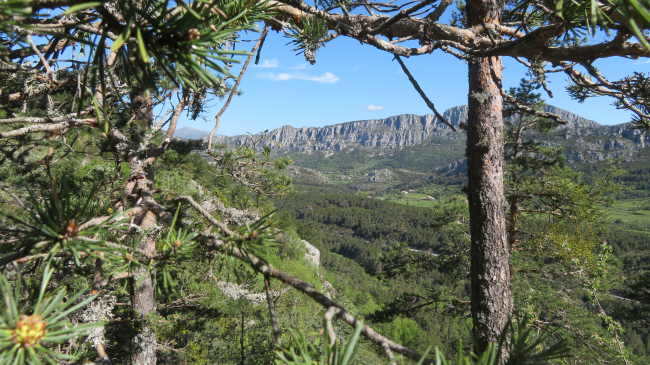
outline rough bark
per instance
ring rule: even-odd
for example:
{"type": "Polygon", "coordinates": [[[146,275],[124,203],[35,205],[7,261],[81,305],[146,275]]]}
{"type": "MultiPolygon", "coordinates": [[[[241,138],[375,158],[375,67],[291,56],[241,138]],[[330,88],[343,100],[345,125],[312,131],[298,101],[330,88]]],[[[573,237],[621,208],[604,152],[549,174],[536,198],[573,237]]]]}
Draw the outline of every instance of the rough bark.
{"type": "MultiPolygon", "coordinates": [[[[157,345],[155,333],[146,320],[148,314],[155,312],[156,308],[152,276],[144,267],[140,267],[133,274],[132,279],[133,287],[132,304],[141,327],[141,331],[133,338],[133,345],[132,360],[135,365],[156,365],[156,351],[157,345]]],[[[136,180],[135,188],[141,198],[148,197],[154,185],[153,163],[145,167],[139,155],[134,157],[131,162],[131,180],[136,180]]],[[[137,121],[144,123],[150,129],[154,121],[150,98],[143,91],[133,96],[133,111],[137,121]]],[[[155,214],[151,211],[147,210],[144,214],[138,217],[138,224],[142,232],[148,232],[155,228],[155,214]]],[[[155,257],[155,238],[147,233],[137,249],[150,257],[155,257]]],[[[153,151],[151,146],[148,150],[149,154],[153,151]]]]}
{"type": "MultiPolygon", "coordinates": [[[[478,341],[476,351],[483,351],[490,342],[496,341],[512,312],[512,302],[510,294],[509,251],[507,236],[504,184],[504,124],[502,114],[502,100],[501,91],[502,65],[500,57],[478,57],[468,60],[469,85],[467,145],[468,169],[468,196],[470,219],[471,249],[471,306],[474,334],[478,341]]],[[[499,24],[499,1],[490,0],[470,0],[467,7],[467,18],[470,26],[499,24]]]]}
{"type": "Polygon", "coordinates": [[[469,62],[469,104],[467,140],[469,206],[471,239],[471,304],[474,332],[481,350],[491,341],[495,341],[512,313],[512,304],[510,292],[509,252],[506,231],[504,181],[504,125],[502,115],[502,102],[499,88],[502,67],[500,57],[474,59],[469,62]]]}
{"type": "MultiPolygon", "coordinates": [[[[151,329],[146,320],[146,316],[150,313],[155,312],[155,302],[152,277],[145,267],[139,267],[133,274],[133,287],[132,303],[133,307],[136,311],[136,315],[141,325],[141,330],[135,337],[133,341],[134,349],[132,353],[132,360],[134,364],[143,365],[151,365],[156,364],[156,333],[151,329]]],[[[146,236],[137,248],[143,251],[148,256],[155,257],[155,241],[152,237],[146,236]]],[[[140,228],[146,231],[152,229],[155,225],[155,216],[153,212],[147,211],[142,218],[140,224],[140,228]]]]}

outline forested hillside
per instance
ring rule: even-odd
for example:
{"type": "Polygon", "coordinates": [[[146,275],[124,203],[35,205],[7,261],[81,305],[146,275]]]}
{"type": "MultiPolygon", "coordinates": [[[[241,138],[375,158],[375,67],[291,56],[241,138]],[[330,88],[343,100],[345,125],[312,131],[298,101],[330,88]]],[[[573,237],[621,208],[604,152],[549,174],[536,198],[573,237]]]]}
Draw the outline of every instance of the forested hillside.
{"type": "MultiPolygon", "coordinates": [[[[466,318],[468,294],[466,285],[456,280],[457,270],[439,267],[440,263],[432,260],[430,269],[409,276],[407,271],[387,279],[386,266],[394,265],[385,258],[396,259],[389,252],[403,246],[420,255],[442,254],[453,255],[453,249],[463,238],[455,231],[435,229],[432,225],[438,217],[435,211],[442,209],[442,203],[433,208],[416,207],[346,194],[298,193],[294,198],[276,202],[280,212],[294,219],[298,234],[321,249],[322,264],[337,281],[349,289],[356,306],[364,311],[368,319],[382,323],[400,323],[399,318],[408,318],[415,322],[413,339],[423,339],[452,350],[458,338],[465,338],[461,319],[466,318]],[[453,308],[437,305],[438,301],[458,304],[453,308]],[[452,327],[442,323],[452,320],[452,327]],[[385,278],[381,284],[375,278],[385,278]]],[[[607,314],[622,324],[624,330],[620,338],[634,355],[632,359],[638,364],[650,361],[650,330],[646,323],[628,315],[634,303],[621,297],[626,290],[626,284],[650,269],[650,234],[632,232],[612,227],[604,227],[600,234],[612,247],[613,254],[609,262],[612,272],[603,283],[607,289],[600,301],[607,314]]],[[[583,296],[580,283],[561,275],[553,280],[562,279],[545,290],[577,291],[577,301],[570,300],[572,304],[583,308],[584,312],[570,313],[566,320],[578,321],[576,332],[600,331],[601,323],[587,297],[583,296]]],[[[551,296],[525,298],[527,305],[548,301],[547,306],[563,306],[562,299],[551,296]]],[[[595,346],[587,341],[577,346],[584,359],[592,358],[595,362],[599,354],[581,346],[595,346]]],[[[545,275],[538,269],[523,269],[515,275],[531,275],[544,282],[545,275]]],[[[421,344],[414,340],[412,347],[421,344]]]]}

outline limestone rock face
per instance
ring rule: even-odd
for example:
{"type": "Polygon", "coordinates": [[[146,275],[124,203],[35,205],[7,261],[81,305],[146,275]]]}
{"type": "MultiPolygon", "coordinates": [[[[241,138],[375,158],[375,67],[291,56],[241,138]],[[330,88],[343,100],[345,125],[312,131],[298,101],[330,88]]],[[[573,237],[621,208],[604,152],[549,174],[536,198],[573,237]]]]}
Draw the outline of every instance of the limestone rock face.
{"type": "Polygon", "coordinates": [[[307,261],[312,262],[317,266],[321,265],[320,264],[320,252],[316,247],[312,245],[308,242],[304,240],[302,240],[302,242],[305,246],[306,250],[305,259],[307,261]]]}
{"type": "Polygon", "coordinates": [[[396,180],[394,174],[391,170],[386,169],[383,169],[379,170],[375,170],[370,173],[369,173],[365,179],[366,181],[375,182],[388,182],[396,180]]]}
{"type": "Polygon", "coordinates": [[[547,105],[544,109],[544,111],[560,115],[563,119],[567,121],[567,124],[558,126],[555,130],[557,131],[562,130],[571,130],[577,128],[596,128],[603,127],[599,123],[589,120],[560,108],[551,105],[547,105]]]}
{"type": "Polygon", "coordinates": [[[436,174],[455,173],[466,173],[468,170],[467,159],[463,159],[455,162],[446,166],[439,168],[435,171],[436,174]]]}
{"type": "MultiPolygon", "coordinates": [[[[322,127],[307,127],[297,128],[286,126],[267,132],[264,136],[277,143],[274,149],[284,149],[292,151],[339,151],[351,147],[368,147],[395,148],[420,144],[431,136],[443,137],[455,132],[432,115],[419,116],[410,114],[405,114],[382,119],[357,121],[322,127]]],[[[446,110],[443,117],[456,127],[467,119],[467,105],[446,110]]],[[[239,145],[248,141],[248,136],[236,136],[232,137],[218,136],[215,141],[231,146],[239,145]]]]}
{"type": "MultiPolygon", "coordinates": [[[[405,147],[423,144],[433,138],[441,138],[458,143],[464,143],[466,137],[465,132],[459,129],[456,133],[432,115],[419,116],[410,114],[403,114],[384,119],[364,120],[321,127],[307,127],[297,128],[286,126],[265,133],[264,137],[271,141],[271,147],[279,153],[300,152],[309,154],[316,151],[323,151],[325,159],[343,150],[349,152],[355,149],[365,149],[374,156],[388,155],[405,147]]],[[[554,106],[546,106],[545,111],[561,115],[568,123],[554,129],[555,140],[564,140],[560,144],[565,145],[566,154],[569,162],[595,162],[613,158],[623,158],[627,160],[633,160],[638,151],[650,145],[650,134],[638,130],[630,129],[631,123],[604,126],[554,106]]],[[[468,106],[458,106],[445,111],[442,116],[455,127],[467,122],[468,106]]],[[[248,142],[249,136],[215,136],[215,142],[222,143],[232,147],[248,142]]],[[[451,170],[464,167],[456,165],[449,168],[451,170]]],[[[295,170],[296,175],[306,172],[295,170]]],[[[375,179],[383,179],[378,174],[375,179]]],[[[539,140],[546,139],[540,135],[539,140]]]]}
{"type": "Polygon", "coordinates": [[[309,181],[319,183],[331,183],[331,181],[319,171],[294,165],[292,165],[287,168],[287,175],[295,179],[296,178],[302,181],[309,181]]]}

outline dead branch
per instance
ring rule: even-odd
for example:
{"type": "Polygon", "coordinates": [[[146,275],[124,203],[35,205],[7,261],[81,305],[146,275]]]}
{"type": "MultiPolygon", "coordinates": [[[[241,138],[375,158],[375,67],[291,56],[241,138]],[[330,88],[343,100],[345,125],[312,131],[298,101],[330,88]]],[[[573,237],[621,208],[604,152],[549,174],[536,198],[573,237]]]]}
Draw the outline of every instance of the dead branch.
{"type": "Polygon", "coordinates": [[[455,132],[457,132],[456,128],[447,121],[436,109],[433,103],[428,98],[412,75],[411,74],[399,56],[396,55],[395,58],[396,59],[414,87],[416,89],[427,105],[434,113],[437,119],[443,123],[448,126],[455,132]]]}
{"type": "Polygon", "coordinates": [[[212,146],[213,137],[217,130],[219,126],[221,117],[228,107],[232,99],[235,94],[240,83],[246,71],[249,64],[255,53],[261,46],[268,32],[269,27],[266,25],[263,30],[258,41],[257,41],[250,54],[247,58],[229,95],[228,98],[222,108],[216,116],[216,122],[215,126],[208,136],[208,142],[207,153],[211,152],[212,146]]]}
{"type": "Polygon", "coordinates": [[[264,275],[264,281],[267,300],[268,308],[272,326],[272,330],[274,335],[275,341],[278,348],[282,347],[281,335],[277,319],[275,308],[273,291],[271,290],[270,279],[268,275],[264,275]]]}

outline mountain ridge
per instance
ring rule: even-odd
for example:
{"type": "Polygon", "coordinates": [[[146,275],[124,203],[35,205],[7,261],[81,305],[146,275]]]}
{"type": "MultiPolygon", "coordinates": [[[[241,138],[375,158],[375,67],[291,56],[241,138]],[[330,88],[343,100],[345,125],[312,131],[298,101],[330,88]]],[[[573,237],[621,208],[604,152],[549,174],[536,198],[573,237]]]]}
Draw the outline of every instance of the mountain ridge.
{"type": "MultiPolygon", "coordinates": [[[[420,144],[432,137],[440,137],[455,140],[466,138],[462,132],[454,132],[446,125],[433,115],[429,114],[421,116],[410,114],[401,114],[387,118],[362,120],[330,125],[322,127],[295,127],[288,125],[260,134],[277,144],[272,149],[307,152],[312,151],[340,151],[350,147],[376,147],[390,149],[420,144]]],[[[552,112],[560,115],[569,123],[558,127],[556,131],[580,128],[601,128],[605,126],[554,106],[546,106],[545,111],[552,112]]],[[[454,127],[467,122],[467,105],[449,108],[443,113],[443,117],[454,127]]],[[[214,138],[216,142],[224,143],[230,147],[244,143],[251,137],[247,135],[221,136],[214,138]]]]}
{"type": "MultiPolygon", "coordinates": [[[[321,127],[304,127],[298,128],[286,125],[259,135],[264,138],[263,144],[270,144],[274,154],[290,156],[297,166],[322,171],[370,171],[387,168],[396,169],[407,167],[415,172],[425,173],[462,172],[466,135],[461,129],[455,132],[432,115],[403,114],[386,118],[354,121],[321,127]]],[[[650,135],[630,128],[632,124],[602,125],[555,106],[546,106],[545,111],[560,114],[568,123],[560,125],[547,135],[528,131],[525,136],[552,145],[564,145],[568,163],[594,163],[613,158],[620,158],[627,162],[645,160],[650,154],[639,153],[650,145],[650,135]]],[[[446,110],[442,115],[455,127],[467,122],[468,106],[458,106],[446,110]]],[[[231,148],[249,142],[250,135],[233,136],[215,136],[214,140],[231,148]]]]}

